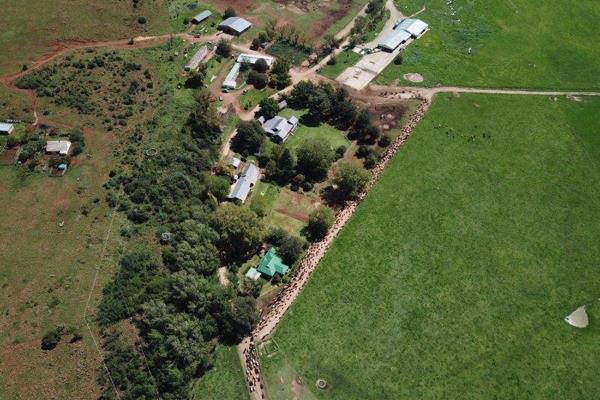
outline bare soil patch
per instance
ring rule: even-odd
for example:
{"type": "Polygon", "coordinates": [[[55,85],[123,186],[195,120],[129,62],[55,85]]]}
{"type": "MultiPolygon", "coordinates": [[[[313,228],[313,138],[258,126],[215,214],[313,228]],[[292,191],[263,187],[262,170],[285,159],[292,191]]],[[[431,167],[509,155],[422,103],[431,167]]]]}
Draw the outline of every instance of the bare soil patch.
{"type": "Polygon", "coordinates": [[[403,78],[408,81],[413,82],[419,83],[424,81],[424,77],[420,74],[416,73],[408,73],[403,75],[403,78]]]}
{"type": "Polygon", "coordinates": [[[212,0],[211,3],[223,10],[231,6],[238,14],[242,14],[253,6],[255,2],[252,0],[212,0]]]}

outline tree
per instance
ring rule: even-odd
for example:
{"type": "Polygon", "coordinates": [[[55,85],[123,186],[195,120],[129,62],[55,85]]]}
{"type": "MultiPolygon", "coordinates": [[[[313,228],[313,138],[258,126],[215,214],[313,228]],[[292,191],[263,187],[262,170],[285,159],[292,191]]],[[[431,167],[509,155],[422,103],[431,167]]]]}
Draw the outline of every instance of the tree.
{"type": "Polygon", "coordinates": [[[227,7],[229,8],[226,8],[223,15],[224,19],[227,19],[233,17],[237,16],[235,10],[231,7],[227,7]]]}
{"type": "Polygon", "coordinates": [[[308,139],[301,143],[297,150],[298,166],[298,171],[306,176],[309,180],[316,181],[320,181],[325,177],[330,166],[334,159],[334,153],[327,142],[321,139],[315,138],[308,139]]]}
{"type": "Polygon", "coordinates": [[[330,98],[324,90],[318,90],[308,98],[308,107],[309,109],[308,116],[311,121],[315,123],[320,123],[328,121],[331,114],[331,110],[332,106],[330,98]]]}
{"type": "Polygon", "coordinates": [[[289,61],[282,57],[276,60],[273,64],[271,72],[271,85],[278,89],[282,89],[286,87],[289,83],[291,78],[289,74],[289,70],[291,66],[289,61]]]}
{"type": "Polygon", "coordinates": [[[265,60],[261,58],[254,64],[254,68],[257,72],[262,73],[266,73],[264,72],[268,71],[269,67],[266,61],[267,60],[265,60]]]}
{"type": "Polygon", "coordinates": [[[223,39],[219,40],[215,51],[217,55],[219,55],[223,57],[228,58],[230,57],[232,53],[232,49],[231,42],[223,38],[223,39]]]}
{"type": "Polygon", "coordinates": [[[304,249],[305,241],[300,238],[296,236],[291,235],[287,235],[279,246],[277,253],[282,259],[285,264],[290,265],[294,264],[298,259],[301,255],[304,249]]]}
{"type": "Polygon", "coordinates": [[[266,74],[260,73],[254,70],[253,70],[248,74],[247,83],[252,84],[255,88],[260,89],[262,89],[266,87],[268,83],[268,77],[266,74]]]}
{"type": "Polygon", "coordinates": [[[205,74],[203,72],[199,71],[194,71],[189,74],[189,75],[184,84],[185,87],[189,89],[197,89],[203,86],[203,82],[205,78],[205,74]]]}
{"type": "Polygon", "coordinates": [[[59,325],[54,328],[46,332],[42,339],[41,346],[42,350],[52,350],[57,346],[61,339],[65,329],[63,325],[59,325]]]}
{"type": "Polygon", "coordinates": [[[319,240],[325,237],[328,231],[334,223],[334,216],[332,210],[325,206],[321,206],[309,214],[309,219],[307,227],[307,232],[312,240],[319,240]]]}
{"type": "Polygon", "coordinates": [[[332,115],[333,123],[337,128],[341,130],[345,130],[351,127],[357,115],[356,107],[348,100],[344,100],[342,101],[338,101],[333,103],[331,114],[332,115]]]}
{"type": "Polygon", "coordinates": [[[297,84],[293,88],[288,99],[288,103],[293,107],[298,109],[307,108],[310,97],[314,94],[317,88],[311,81],[302,81],[297,84]]]}
{"type": "Polygon", "coordinates": [[[219,118],[217,117],[216,110],[211,106],[210,99],[210,93],[205,89],[198,91],[195,96],[196,104],[189,117],[188,126],[190,127],[192,136],[197,139],[200,145],[216,145],[220,143],[222,135],[219,118]]]}
{"type": "Polygon", "coordinates": [[[263,116],[268,120],[274,118],[279,112],[279,106],[277,101],[270,97],[262,100],[259,102],[260,107],[259,114],[263,116]]]}
{"type": "Polygon", "coordinates": [[[339,40],[337,40],[333,34],[329,33],[323,37],[322,54],[327,54],[331,53],[334,49],[338,48],[340,43],[339,40]]]}
{"type": "Polygon", "coordinates": [[[218,208],[213,218],[212,223],[219,235],[218,245],[228,259],[244,259],[249,255],[255,252],[261,243],[264,229],[263,225],[254,212],[248,208],[228,203],[218,208]]]}
{"type": "Polygon", "coordinates": [[[231,141],[231,145],[233,150],[245,156],[258,153],[261,151],[265,140],[265,134],[260,124],[256,121],[240,121],[237,127],[237,132],[231,141]]]}
{"type": "Polygon", "coordinates": [[[346,200],[355,198],[365,189],[370,177],[369,172],[359,165],[342,159],[335,169],[334,173],[333,182],[337,187],[337,192],[341,199],[346,200]]]}

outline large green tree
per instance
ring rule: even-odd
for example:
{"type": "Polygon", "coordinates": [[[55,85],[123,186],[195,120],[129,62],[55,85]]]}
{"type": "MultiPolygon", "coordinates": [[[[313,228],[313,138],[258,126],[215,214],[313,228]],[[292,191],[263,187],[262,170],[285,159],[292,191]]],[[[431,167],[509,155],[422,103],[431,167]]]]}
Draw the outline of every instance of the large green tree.
{"type": "Polygon", "coordinates": [[[313,139],[308,139],[301,143],[296,152],[297,154],[297,164],[298,172],[302,174],[310,180],[317,181],[324,179],[335,157],[335,153],[334,152],[326,141],[318,138],[311,138],[313,139]]]}
{"type": "Polygon", "coordinates": [[[243,259],[256,251],[260,245],[262,240],[264,229],[262,222],[253,211],[246,207],[236,205],[228,203],[221,206],[214,215],[212,223],[219,235],[218,244],[220,248],[228,259],[243,259]]]}

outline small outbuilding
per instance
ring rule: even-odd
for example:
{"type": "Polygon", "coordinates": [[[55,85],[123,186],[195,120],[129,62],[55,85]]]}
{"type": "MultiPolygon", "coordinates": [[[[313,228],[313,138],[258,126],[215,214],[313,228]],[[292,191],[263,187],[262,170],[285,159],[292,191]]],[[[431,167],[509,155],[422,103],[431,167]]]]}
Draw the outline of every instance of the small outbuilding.
{"type": "Polygon", "coordinates": [[[187,71],[197,70],[199,68],[200,64],[208,54],[210,51],[207,46],[202,46],[194,55],[186,65],[184,68],[187,71]]]}
{"type": "Polygon", "coordinates": [[[253,65],[257,63],[256,62],[260,60],[264,60],[269,67],[271,66],[274,61],[274,58],[269,56],[263,55],[249,54],[243,53],[238,56],[237,61],[239,63],[244,63],[253,65]]]}
{"type": "Polygon", "coordinates": [[[252,25],[250,22],[243,18],[239,17],[230,17],[223,21],[218,25],[218,29],[224,32],[229,34],[238,36],[248,30],[252,25]]]}
{"type": "Polygon", "coordinates": [[[194,24],[198,24],[204,21],[209,18],[212,14],[212,12],[208,10],[205,10],[195,16],[191,21],[194,24]]]}
{"type": "Polygon", "coordinates": [[[229,165],[230,167],[237,169],[241,164],[241,160],[238,158],[234,157],[230,160],[229,165]]]}
{"type": "Polygon", "coordinates": [[[261,273],[257,271],[257,269],[253,267],[252,267],[246,272],[245,277],[251,280],[255,281],[259,279],[261,275],[261,273]]]}
{"type": "Polygon", "coordinates": [[[261,124],[263,129],[275,142],[280,143],[284,142],[293,132],[298,126],[298,121],[297,117],[293,116],[288,119],[280,116],[277,116],[271,119],[267,120],[262,116],[256,120],[261,124]]]}
{"type": "Polygon", "coordinates": [[[235,90],[237,87],[237,79],[239,75],[241,66],[241,64],[236,62],[232,67],[222,84],[222,90],[224,91],[235,90]]]}
{"type": "Polygon", "coordinates": [[[277,274],[283,277],[289,271],[289,267],[283,263],[282,259],[276,254],[275,250],[272,246],[267,252],[261,259],[257,269],[258,272],[270,278],[274,277],[277,274]]]}
{"type": "Polygon", "coordinates": [[[238,180],[234,184],[231,188],[230,192],[227,198],[236,201],[245,202],[252,189],[257,183],[259,179],[260,175],[260,171],[258,167],[252,163],[248,163],[244,168],[238,180]]]}
{"type": "Polygon", "coordinates": [[[3,135],[8,135],[13,133],[14,131],[14,125],[9,123],[0,123],[0,134],[3,135]]]}
{"type": "Polygon", "coordinates": [[[56,141],[48,141],[46,144],[46,154],[58,154],[63,156],[68,155],[71,147],[71,142],[66,140],[60,140],[56,141]]]}

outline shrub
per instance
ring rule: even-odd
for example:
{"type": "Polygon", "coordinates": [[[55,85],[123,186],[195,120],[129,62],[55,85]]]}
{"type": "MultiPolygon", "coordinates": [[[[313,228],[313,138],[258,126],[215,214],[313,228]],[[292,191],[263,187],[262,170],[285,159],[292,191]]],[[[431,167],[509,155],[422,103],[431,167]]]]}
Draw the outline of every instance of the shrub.
{"type": "Polygon", "coordinates": [[[390,145],[391,143],[391,139],[389,135],[384,135],[379,139],[378,144],[381,147],[386,147],[390,145]]]}
{"type": "Polygon", "coordinates": [[[225,39],[221,39],[218,43],[215,51],[217,55],[227,58],[231,57],[232,51],[232,47],[230,41],[229,41],[225,39]]]}
{"type": "Polygon", "coordinates": [[[342,145],[336,149],[336,160],[343,158],[347,150],[346,146],[342,145]]]}
{"type": "Polygon", "coordinates": [[[140,24],[146,24],[147,21],[145,17],[141,16],[137,18],[137,22],[140,24]]]}
{"type": "Polygon", "coordinates": [[[403,62],[403,58],[402,54],[398,54],[395,58],[394,60],[394,64],[397,65],[401,65],[403,62]]]}
{"type": "Polygon", "coordinates": [[[318,208],[309,215],[309,221],[307,227],[307,232],[312,240],[318,240],[323,238],[327,233],[329,229],[334,223],[334,216],[332,210],[325,206],[321,206],[318,208]]]}
{"type": "Polygon", "coordinates": [[[228,7],[227,10],[226,8],[223,15],[224,19],[237,16],[235,11],[232,7],[228,7]]]}
{"type": "Polygon", "coordinates": [[[41,346],[42,350],[51,350],[55,348],[61,339],[65,329],[63,325],[57,325],[56,327],[46,332],[42,339],[41,346]]]}
{"type": "Polygon", "coordinates": [[[365,144],[361,145],[360,145],[355,154],[356,154],[356,157],[360,158],[364,158],[368,156],[372,153],[372,150],[370,146],[365,144]]]}
{"type": "Polygon", "coordinates": [[[337,64],[337,59],[336,57],[332,57],[327,61],[327,65],[328,65],[332,66],[337,64]]]}

